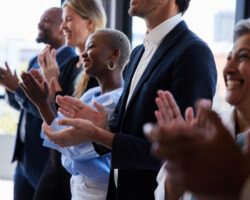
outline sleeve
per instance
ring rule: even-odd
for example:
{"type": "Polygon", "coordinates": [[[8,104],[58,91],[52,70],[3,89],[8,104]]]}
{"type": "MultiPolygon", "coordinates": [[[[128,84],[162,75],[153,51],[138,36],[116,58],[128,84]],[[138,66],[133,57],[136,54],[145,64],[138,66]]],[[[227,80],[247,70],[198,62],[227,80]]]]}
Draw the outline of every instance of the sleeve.
{"type": "Polygon", "coordinates": [[[172,76],[170,91],[173,95],[184,117],[185,109],[190,106],[194,107],[195,102],[199,99],[204,98],[212,100],[216,90],[217,74],[214,58],[210,49],[203,43],[199,42],[195,42],[187,48],[185,50],[177,61],[176,65],[173,69],[172,76]]]}
{"type": "Polygon", "coordinates": [[[11,103],[12,107],[13,105],[17,107],[15,108],[20,108],[24,109],[31,114],[36,117],[41,119],[40,113],[39,112],[36,107],[28,98],[22,90],[21,88],[18,88],[15,92],[13,96],[12,96],[8,94],[9,97],[11,97],[11,103]]]}
{"type": "MultiPolygon", "coordinates": [[[[44,133],[42,129],[41,133],[41,137],[44,139],[43,144],[44,146],[57,150],[65,156],[70,159],[75,160],[82,161],[97,157],[99,156],[95,151],[93,144],[90,142],[86,142],[75,146],[65,147],[61,147],[48,139],[44,133]]],[[[58,120],[63,117],[63,115],[59,113],[58,117],[54,119],[50,126],[51,126],[52,130],[55,131],[59,131],[69,127],[65,126],[62,126],[58,124],[58,120]]]]}
{"type": "Polygon", "coordinates": [[[6,90],[5,97],[6,100],[11,107],[17,110],[20,110],[20,106],[18,102],[16,100],[14,96],[14,93],[10,92],[6,90]]]}

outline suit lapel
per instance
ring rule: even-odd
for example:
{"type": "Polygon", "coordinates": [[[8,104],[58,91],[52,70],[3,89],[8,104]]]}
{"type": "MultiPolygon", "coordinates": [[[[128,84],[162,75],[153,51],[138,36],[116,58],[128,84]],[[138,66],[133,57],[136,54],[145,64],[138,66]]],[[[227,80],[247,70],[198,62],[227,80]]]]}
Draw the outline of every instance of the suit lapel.
{"type": "Polygon", "coordinates": [[[141,58],[144,51],[144,47],[142,46],[140,46],[138,51],[134,57],[131,57],[131,63],[128,64],[128,68],[125,77],[124,91],[122,97],[122,109],[120,110],[124,110],[126,105],[127,99],[129,92],[131,83],[134,73],[141,58]]]}
{"type": "MultiPolygon", "coordinates": [[[[154,54],[145,70],[138,83],[132,95],[129,103],[128,106],[129,108],[130,103],[131,103],[138,92],[148,78],[152,72],[158,65],[162,57],[167,55],[167,51],[175,44],[178,38],[181,34],[183,31],[187,29],[185,22],[182,22],[178,25],[165,37],[160,45],[154,54]]],[[[133,73],[130,78],[130,83],[133,76],[134,72],[134,70],[133,73]]],[[[135,62],[137,63],[136,68],[138,64],[138,62],[135,62]]]]}

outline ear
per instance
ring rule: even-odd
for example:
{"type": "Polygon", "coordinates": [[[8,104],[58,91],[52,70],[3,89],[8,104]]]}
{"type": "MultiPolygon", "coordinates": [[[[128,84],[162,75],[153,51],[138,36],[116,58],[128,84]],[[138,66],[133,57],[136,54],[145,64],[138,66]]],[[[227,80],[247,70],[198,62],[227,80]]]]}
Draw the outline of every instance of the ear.
{"type": "Polygon", "coordinates": [[[88,30],[90,33],[94,32],[94,23],[91,21],[93,20],[87,19],[88,21],[88,30]]]}
{"type": "Polygon", "coordinates": [[[111,59],[116,63],[117,63],[121,55],[121,51],[118,49],[114,49],[112,52],[110,59],[111,59]]]}

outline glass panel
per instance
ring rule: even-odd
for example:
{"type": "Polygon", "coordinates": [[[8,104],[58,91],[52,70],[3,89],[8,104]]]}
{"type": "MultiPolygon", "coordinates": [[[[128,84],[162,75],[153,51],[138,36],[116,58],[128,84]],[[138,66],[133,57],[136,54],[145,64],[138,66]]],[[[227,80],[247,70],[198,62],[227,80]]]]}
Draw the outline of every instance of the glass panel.
{"type": "MultiPolygon", "coordinates": [[[[37,24],[42,14],[47,8],[55,6],[60,7],[60,0],[25,0],[19,1],[13,0],[4,1],[4,6],[0,6],[0,22],[1,26],[0,37],[0,66],[3,66],[4,62],[7,61],[12,71],[17,70],[18,75],[21,71],[26,70],[28,62],[32,57],[40,51],[43,45],[35,43],[35,39],[37,34],[37,24]]],[[[17,122],[19,114],[19,112],[13,109],[8,105],[4,99],[0,98],[0,134],[14,134],[16,131],[17,122]]],[[[2,97],[4,93],[4,89],[0,86],[0,97],[2,97]]]]}
{"type": "MultiPolygon", "coordinates": [[[[208,4],[206,0],[192,0],[189,7],[188,11],[184,14],[183,18],[187,23],[190,29],[194,31],[198,35],[205,41],[207,42],[214,54],[216,62],[218,75],[217,90],[216,94],[214,98],[214,108],[220,112],[224,111],[228,106],[224,99],[225,91],[224,82],[223,78],[222,73],[223,68],[226,61],[227,54],[232,47],[232,43],[233,31],[235,15],[236,4],[236,0],[210,0],[208,4]],[[206,5],[206,9],[204,9],[204,5],[206,5]]],[[[133,19],[133,37],[132,44],[134,48],[137,45],[142,43],[146,28],[143,20],[135,17],[133,19]]]]}

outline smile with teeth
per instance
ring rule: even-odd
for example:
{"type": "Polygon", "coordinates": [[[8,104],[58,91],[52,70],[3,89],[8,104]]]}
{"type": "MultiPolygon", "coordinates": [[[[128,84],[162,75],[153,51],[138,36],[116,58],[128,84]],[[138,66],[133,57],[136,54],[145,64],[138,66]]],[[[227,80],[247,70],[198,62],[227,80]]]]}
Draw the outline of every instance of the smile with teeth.
{"type": "Polygon", "coordinates": [[[233,89],[243,84],[243,82],[239,80],[227,80],[227,89],[233,89]]]}

